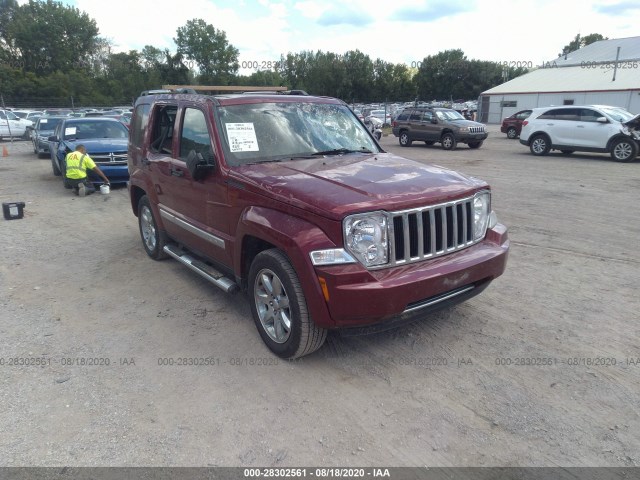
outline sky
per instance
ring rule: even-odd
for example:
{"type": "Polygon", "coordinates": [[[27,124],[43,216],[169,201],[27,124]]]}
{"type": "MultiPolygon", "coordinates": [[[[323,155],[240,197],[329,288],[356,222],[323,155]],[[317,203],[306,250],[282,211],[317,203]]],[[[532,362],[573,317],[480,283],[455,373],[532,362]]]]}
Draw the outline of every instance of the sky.
{"type": "Polygon", "coordinates": [[[169,2],[141,0],[63,0],[67,4],[77,7],[96,20],[101,35],[112,41],[116,52],[141,50],[146,44],[175,51],[176,29],[192,19],[200,18],[226,33],[229,43],[239,49],[240,74],[248,74],[271,61],[279,61],[280,55],[308,50],[341,53],[357,49],[375,59],[415,66],[425,57],[449,49],[462,49],[469,59],[507,62],[515,66],[537,66],[556,58],[564,46],[578,34],[599,33],[608,38],[622,38],[640,35],[640,0],[496,0],[392,0],[388,1],[362,0],[343,1],[327,0],[184,0],[169,2]]]}

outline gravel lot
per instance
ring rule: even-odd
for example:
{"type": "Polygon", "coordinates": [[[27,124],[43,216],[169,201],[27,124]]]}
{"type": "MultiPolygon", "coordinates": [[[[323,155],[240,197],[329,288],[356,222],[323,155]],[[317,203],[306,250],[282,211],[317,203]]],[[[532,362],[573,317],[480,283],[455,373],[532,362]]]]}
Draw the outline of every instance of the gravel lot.
{"type": "Polygon", "coordinates": [[[224,294],[174,261],[154,262],[145,255],[125,188],[114,188],[107,196],[74,197],[52,174],[50,160],[36,158],[28,142],[2,142],[10,155],[0,159],[0,199],[26,202],[24,219],[0,222],[0,466],[640,466],[639,216],[640,162],[620,164],[598,154],[532,156],[527,149],[490,126],[491,136],[478,151],[462,146],[451,153],[421,144],[402,149],[392,135],[381,140],[384,147],[408,157],[449,167],[489,180],[494,190],[493,204],[501,222],[509,226],[512,248],[506,273],[477,298],[396,331],[362,337],[331,335],[322,350],[297,362],[286,362],[273,357],[258,337],[245,296],[224,294]],[[162,365],[181,358],[208,358],[208,366],[162,365]]]}

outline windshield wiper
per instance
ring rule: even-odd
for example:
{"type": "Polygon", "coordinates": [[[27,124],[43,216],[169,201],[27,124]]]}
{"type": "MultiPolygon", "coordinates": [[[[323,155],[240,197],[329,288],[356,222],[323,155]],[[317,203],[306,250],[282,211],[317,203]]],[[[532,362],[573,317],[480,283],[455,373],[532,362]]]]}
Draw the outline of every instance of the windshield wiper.
{"type": "Polygon", "coordinates": [[[336,155],[354,153],[374,153],[371,151],[363,147],[363,148],[359,150],[355,150],[344,148],[322,151],[316,152],[312,154],[313,156],[332,155],[336,155]]]}

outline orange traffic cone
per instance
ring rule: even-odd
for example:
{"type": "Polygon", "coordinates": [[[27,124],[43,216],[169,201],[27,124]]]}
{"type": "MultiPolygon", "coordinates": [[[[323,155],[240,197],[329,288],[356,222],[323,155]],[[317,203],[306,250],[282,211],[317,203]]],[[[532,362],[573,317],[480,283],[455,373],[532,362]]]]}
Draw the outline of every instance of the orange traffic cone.
{"type": "Polygon", "coordinates": [[[8,151],[6,146],[3,146],[2,155],[2,157],[8,157],[9,155],[8,151]]]}

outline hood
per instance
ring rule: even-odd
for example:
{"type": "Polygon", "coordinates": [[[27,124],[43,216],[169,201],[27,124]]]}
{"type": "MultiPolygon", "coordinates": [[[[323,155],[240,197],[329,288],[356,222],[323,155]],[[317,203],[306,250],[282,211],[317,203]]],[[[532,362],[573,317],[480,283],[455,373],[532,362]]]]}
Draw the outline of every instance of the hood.
{"type": "Polygon", "coordinates": [[[458,120],[448,120],[445,122],[461,127],[485,127],[485,125],[481,123],[470,120],[462,119],[458,120]]]}
{"type": "Polygon", "coordinates": [[[72,151],[75,150],[76,146],[81,144],[84,145],[89,155],[103,153],[127,151],[128,145],[128,139],[124,138],[123,139],[105,138],[100,139],[91,139],[69,140],[65,140],[64,143],[68,149],[72,151]]]}
{"type": "Polygon", "coordinates": [[[356,154],[250,165],[236,168],[237,180],[242,181],[249,188],[297,207],[313,211],[318,215],[338,219],[349,213],[376,210],[392,211],[429,205],[460,198],[488,185],[484,182],[438,166],[424,164],[387,153],[366,155],[356,154]]]}
{"type": "Polygon", "coordinates": [[[632,129],[640,129],[640,113],[630,120],[626,122],[623,122],[625,123],[623,124],[632,129]]]}

